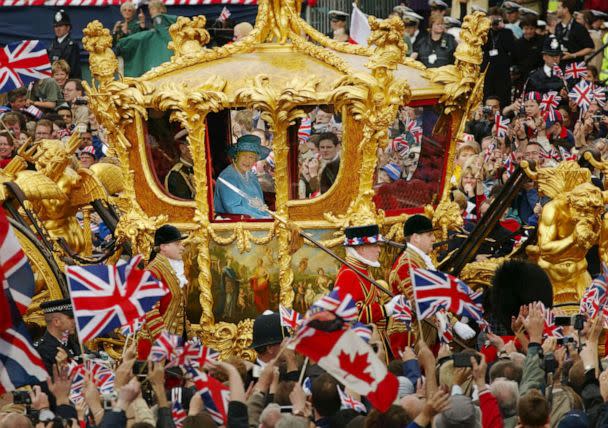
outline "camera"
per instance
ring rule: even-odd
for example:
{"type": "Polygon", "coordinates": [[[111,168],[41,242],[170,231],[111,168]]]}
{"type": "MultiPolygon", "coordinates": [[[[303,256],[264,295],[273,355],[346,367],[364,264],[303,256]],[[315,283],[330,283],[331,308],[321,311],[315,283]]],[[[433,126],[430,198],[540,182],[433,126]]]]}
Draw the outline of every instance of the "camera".
{"type": "Polygon", "coordinates": [[[574,343],[574,338],[569,336],[565,336],[567,337],[557,338],[556,343],[559,345],[565,345],[569,343],[574,343]]]}
{"type": "Polygon", "coordinates": [[[88,105],[88,100],[85,98],[78,97],[74,99],[73,104],[76,105],[88,105]]]}
{"type": "Polygon", "coordinates": [[[31,399],[30,394],[26,391],[14,391],[12,392],[13,398],[13,404],[26,405],[31,405],[31,399]]]}
{"type": "Polygon", "coordinates": [[[544,367],[545,373],[555,373],[558,367],[558,364],[553,354],[548,354],[550,355],[546,355],[543,362],[544,362],[544,367]]]}
{"type": "Polygon", "coordinates": [[[493,110],[491,106],[483,106],[482,111],[485,116],[490,115],[493,111],[493,110]]]}
{"type": "Polygon", "coordinates": [[[493,18],[492,21],[492,26],[497,27],[502,23],[502,19],[500,18],[493,18]]]}
{"type": "Polygon", "coordinates": [[[456,353],[452,355],[453,363],[454,368],[465,367],[472,367],[471,357],[475,357],[479,365],[481,358],[479,354],[473,354],[469,352],[459,352],[461,353],[456,353]]]}
{"type": "Polygon", "coordinates": [[[106,410],[110,410],[113,406],[113,402],[117,399],[117,393],[113,392],[111,393],[102,394],[100,398],[103,404],[103,408],[106,410]]]}

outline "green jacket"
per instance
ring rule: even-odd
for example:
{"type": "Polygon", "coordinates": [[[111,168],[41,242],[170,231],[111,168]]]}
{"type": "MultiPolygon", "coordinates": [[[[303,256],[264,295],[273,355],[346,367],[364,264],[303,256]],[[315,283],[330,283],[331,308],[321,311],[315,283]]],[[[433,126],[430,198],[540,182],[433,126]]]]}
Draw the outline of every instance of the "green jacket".
{"type": "MultiPolygon", "coordinates": [[[[603,57],[601,71],[599,76],[599,80],[602,81],[608,79],[608,47],[606,47],[603,53],[603,57]]],[[[608,33],[606,33],[602,39],[602,43],[604,44],[608,43],[608,33]]]]}
{"type": "Polygon", "coordinates": [[[114,45],[121,39],[127,36],[146,30],[145,28],[142,29],[139,24],[137,17],[134,18],[136,19],[132,19],[127,25],[127,31],[126,35],[122,30],[122,27],[119,27],[117,31],[113,33],[113,39],[114,45]]]}
{"type": "Polygon", "coordinates": [[[162,14],[157,16],[153,20],[153,28],[133,34],[123,38],[118,41],[115,48],[116,54],[123,57],[124,61],[124,75],[130,77],[137,77],[143,74],[152,68],[170,60],[173,52],[166,47],[171,40],[168,31],[169,26],[176,22],[177,16],[162,14]]]}

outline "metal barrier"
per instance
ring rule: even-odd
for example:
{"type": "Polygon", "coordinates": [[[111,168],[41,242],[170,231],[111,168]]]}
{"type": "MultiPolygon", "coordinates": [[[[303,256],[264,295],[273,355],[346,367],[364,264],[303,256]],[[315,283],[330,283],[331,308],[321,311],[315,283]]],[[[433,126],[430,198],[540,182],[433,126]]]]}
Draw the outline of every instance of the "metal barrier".
{"type": "MultiPolygon", "coordinates": [[[[330,25],[328,15],[329,10],[338,10],[346,12],[350,15],[352,11],[352,0],[318,0],[316,7],[310,9],[309,20],[309,24],[321,32],[326,34],[330,32],[330,25]]],[[[364,13],[375,16],[379,18],[386,18],[392,11],[394,6],[399,3],[394,0],[358,0],[358,6],[364,13]]]]}

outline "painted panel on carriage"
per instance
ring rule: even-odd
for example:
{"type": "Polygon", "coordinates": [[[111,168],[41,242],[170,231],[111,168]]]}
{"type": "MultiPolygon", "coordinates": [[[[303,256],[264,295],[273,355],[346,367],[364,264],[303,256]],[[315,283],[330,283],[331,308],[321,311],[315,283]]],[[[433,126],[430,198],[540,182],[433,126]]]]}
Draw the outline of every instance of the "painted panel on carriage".
{"type": "MultiPolygon", "coordinates": [[[[236,322],[248,318],[254,318],[267,309],[277,311],[279,303],[279,256],[277,243],[274,239],[268,244],[261,247],[252,243],[250,252],[240,253],[235,242],[225,246],[212,243],[210,248],[214,321],[236,322]]],[[[313,301],[331,289],[339,267],[335,260],[317,248],[305,245],[296,252],[292,258],[294,301],[294,308],[303,313],[313,301]]],[[[194,265],[189,275],[192,286],[188,301],[188,319],[195,323],[200,317],[200,310],[197,280],[198,271],[194,265]]],[[[332,238],[333,230],[308,230],[314,238],[322,240],[332,238]]],[[[256,238],[266,237],[267,231],[255,231],[251,234],[256,238]]],[[[344,257],[342,248],[338,248],[337,252],[344,257]]]]}

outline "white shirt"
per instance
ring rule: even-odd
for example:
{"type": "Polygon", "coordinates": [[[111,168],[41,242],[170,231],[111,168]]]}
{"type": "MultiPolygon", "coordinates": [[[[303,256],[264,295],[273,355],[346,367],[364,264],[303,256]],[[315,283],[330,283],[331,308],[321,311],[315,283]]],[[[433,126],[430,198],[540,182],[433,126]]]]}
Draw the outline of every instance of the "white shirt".
{"type": "Polygon", "coordinates": [[[413,250],[415,252],[422,258],[426,265],[425,268],[428,269],[434,270],[436,269],[431,258],[425,253],[417,247],[414,245],[408,242],[407,246],[413,250]]]}
{"type": "Polygon", "coordinates": [[[543,70],[547,77],[552,77],[552,68],[548,66],[546,64],[543,66],[543,70]]]}
{"type": "Polygon", "coordinates": [[[176,274],[177,277],[179,281],[180,287],[180,288],[184,288],[185,285],[188,284],[188,280],[185,276],[184,265],[183,261],[179,260],[168,259],[171,266],[176,274]]]}
{"type": "Polygon", "coordinates": [[[66,38],[69,35],[67,34],[59,38],[57,38],[58,43],[62,43],[66,38]]]}

